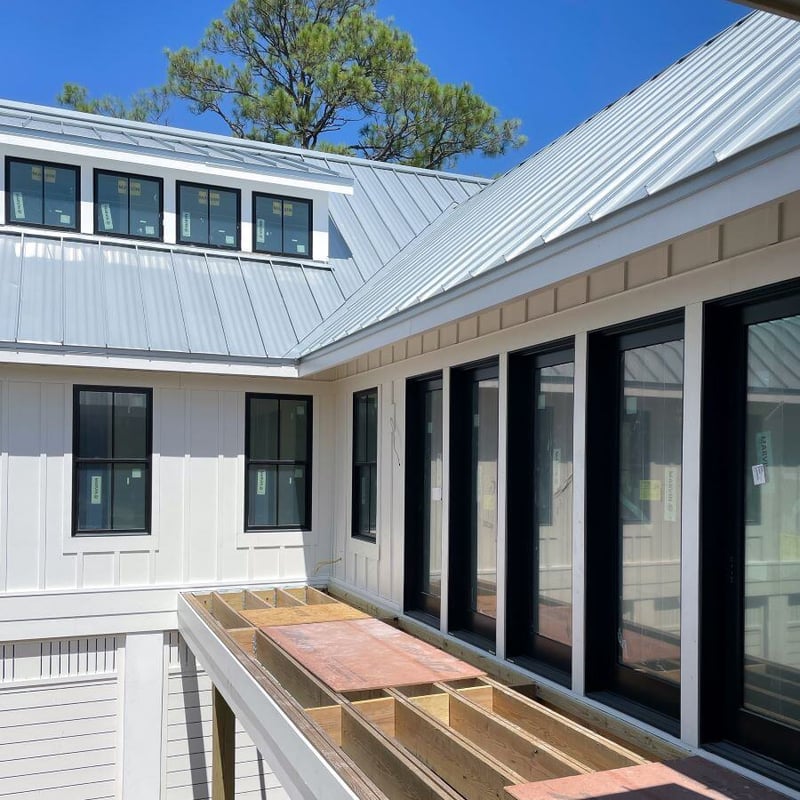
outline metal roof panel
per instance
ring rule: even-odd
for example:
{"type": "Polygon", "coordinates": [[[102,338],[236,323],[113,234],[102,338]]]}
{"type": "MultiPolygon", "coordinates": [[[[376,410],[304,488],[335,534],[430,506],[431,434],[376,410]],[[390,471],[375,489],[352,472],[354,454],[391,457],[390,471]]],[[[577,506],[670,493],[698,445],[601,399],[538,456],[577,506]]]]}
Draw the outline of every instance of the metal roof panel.
{"type": "Polygon", "coordinates": [[[64,292],[64,344],[80,346],[107,345],[106,320],[106,307],[100,248],[95,244],[65,241],[62,248],[64,292]]]}
{"type": "Polygon", "coordinates": [[[63,339],[62,274],[61,241],[26,237],[23,243],[23,270],[20,297],[17,339],[22,341],[62,343],[63,339]]]}

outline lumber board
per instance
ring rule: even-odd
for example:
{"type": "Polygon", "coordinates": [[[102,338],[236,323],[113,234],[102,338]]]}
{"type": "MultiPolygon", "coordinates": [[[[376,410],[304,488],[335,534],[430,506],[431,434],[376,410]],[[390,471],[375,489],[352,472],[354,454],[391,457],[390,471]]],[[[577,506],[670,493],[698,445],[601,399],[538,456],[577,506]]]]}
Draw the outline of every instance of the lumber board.
{"type": "Polygon", "coordinates": [[[444,692],[438,692],[434,694],[422,695],[416,695],[409,698],[413,704],[446,725],[450,725],[450,700],[448,694],[444,692]]]}
{"type": "Polygon", "coordinates": [[[306,587],[305,602],[310,605],[327,604],[338,602],[331,596],[313,587],[306,587]]]}
{"type": "Polygon", "coordinates": [[[374,726],[387,736],[393,738],[395,735],[395,702],[393,698],[389,697],[381,697],[372,699],[357,701],[352,704],[352,708],[356,711],[374,726]]]}
{"type": "Polygon", "coordinates": [[[342,706],[337,704],[335,705],[309,708],[305,709],[305,713],[320,726],[325,733],[330,737],[333,742],[339,746],[342,745],[342,706]]]}
{"type": "Polygon", "coordinates": [[[245,610],[240,613],[252,624],[259,627],[270,627],[353,619],[367,619],[364,613],[343,604],[336,603],[320,605],[304,605],[289,607],[262,608],[245,610]]]}
{"type": "Polygon", "coordinates": [[[504,786],[525,782],[518,774],[472,744],[455,732],[425,714],[408,700],[397,694],[395,698],[395,738],[405,747],[468,800],[504,800],[504,786]]]}
{"type": "Polygon", "coordinates": [[[228,633],[242,650],[249,655],[253,655],[254,651],[254,638],[256,629],[252,627],[247,628],[229,629],[228,633]]]}
{"type": "MultiPolygon", "coordinates": [[[[594,770],[605,770],[647,763],[648,759],[600,735],[535,701],[514,692],[498,684],[491,684],[487,678],[488,688],[492,691],[491,710],[499,716],[518,726],[530,734],[547,742],[554,747],[571,754],[579,761],[594,770]]],[[[465,697],[473,698],[469,691],[461,690],[465,697]]]]}
{"type": "Polygon", "coordinates": [[[245,590],[242,610],[272,608],[271,604],[253,592],[248,590],[245,590]]]}
{"type": "Polygon", "coordinates": [[[302,600],[284,589],[276,588],[275,591],[275,607],[289,607],[306,605],[302,600]]]}
{"type": "Polygon", "coordinates": [[[229,629],[238,629],[250,627],[251,623],[246,618],[242,616],[225,600],[224,596],[216,592],[212,592],[211,597],[211,611],[213,615],[224,628],[229,629]]]}
{"type": "Polygon", "coordinates": [[[234,800],[235,794],[235,716],[225,700],[216,687],[212,687],[212,704],[213,708],[212,727],[212,800],[234,800]]]}

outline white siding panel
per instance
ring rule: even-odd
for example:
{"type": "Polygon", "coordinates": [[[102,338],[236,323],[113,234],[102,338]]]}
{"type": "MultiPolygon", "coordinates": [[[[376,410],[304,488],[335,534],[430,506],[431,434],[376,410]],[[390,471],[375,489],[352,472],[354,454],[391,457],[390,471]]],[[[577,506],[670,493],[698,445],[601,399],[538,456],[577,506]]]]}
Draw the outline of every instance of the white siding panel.
{"type": "MultiPolygon", "coordinates": [[[[211,728],[211,681],[175,631],[165,634],[168,667],[165,718],[166,739],[164,772],[165,780],[165,800],[204,800],[211,797],[210,789],[212,753],[211,728]]],[[[259,754],[248,734],[237,720],[236,727],[236,798],[252,800],[288,800],[288,796],[270,767],[259,754]]]]}
{"type": "Polygon", "coordinates": [[[115,797],[116,791],[119,691],[116,669],[116,640],[112,637],[8,643],[0,644],[3,667],[3,682],[0,686],[0,798],[28,796],[50,800],[96,800],[115,797]]]}

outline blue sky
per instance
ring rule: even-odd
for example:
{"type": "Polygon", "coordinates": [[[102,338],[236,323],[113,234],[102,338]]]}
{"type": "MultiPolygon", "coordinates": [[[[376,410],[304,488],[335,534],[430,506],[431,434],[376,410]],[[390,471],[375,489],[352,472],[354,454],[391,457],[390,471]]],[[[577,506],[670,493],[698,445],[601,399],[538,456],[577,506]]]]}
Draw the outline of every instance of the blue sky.
{"type": "MultiPolygon", "coordinates": [[[[492,175],[502,172],[624,94],[747,13],[747,8],[724,0],[545,0],[379,0],[378,15],[392,18],[413,36],[420,57],[441,81],[468,82],[505,117],[521,117],[528,145],[501,158],[464,157],[456,171],[492,175]]],[[[32,0],[3,4],[4,40],[0,53],[0,97],[51,105],[66,80],[84,84],[95,94],[131,95],[136,89],[161,83],[165,73],[164,49],[197,44],[210,19],[220,16],[229,3],[225,0],[138,0],[134,3],[119,2],[32,0]]],[[[178,106],[169,114],[172,125],[223,133],[224,125],[213,116],[196,117],[178,106]]]]}

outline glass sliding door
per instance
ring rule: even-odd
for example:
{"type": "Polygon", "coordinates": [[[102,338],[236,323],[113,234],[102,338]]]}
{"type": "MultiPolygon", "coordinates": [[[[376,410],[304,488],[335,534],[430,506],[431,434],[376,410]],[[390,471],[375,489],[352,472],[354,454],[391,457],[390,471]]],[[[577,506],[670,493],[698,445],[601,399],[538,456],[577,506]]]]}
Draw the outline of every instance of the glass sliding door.
{"type": "Polygon", "coordinates": [[[590,341],[588,431],[587,544],[589,605],[587,612],[587,680],[592,690],[610,693],[609,701],[668,730],[676,731],[680,708],[681,504],[683,407],[683,322],[658,321],[619,332],[595,334],[590,341]]]}
{"type": "Polygon", "coordinates": [[[551,673],[552,678],[569,684],[572,635],[572,544],[573,398],[574,355],[570,346],[562,346],[545,352],[513,354],[510,360],[509,372],[508,545],[508,600],[507,651],[510,658],[521,663],[532,660],[534,669],[551,673]]]}
{"type": "Polygon", "coordinates": [[[451,496],[450,553],[450,630],[474,636],[482,646],[494,649],[497,590],[497,465],[499,390],[498,368],[496,363],[453,371],[451,406],[451,496]]]}
{"type": "Polygon", "coordinates": [[[441,375],[410,380],[406,389],[406,439],[405,594],[405,610],[424,617],[432,624],[438,625],[441,599],[443,468],[443,393],[441,375]]]}
{"type": "Polygon", "coordinates": [[[711,463],[704,464],[705,502],[703,524],[704,620],[708,634],[704,637],[702,669],[704,740],[729,742],[747,751],[733,756],[800,789],[800,286],[791,293],[769,299],[754,297],[707,310],[706,362],[715,365],[706,380],[704,452],[716,447],[723,460],[713,475],[711,463]],[[712,407],[710,397],[721,392],[728,400],[712,407]]]}

